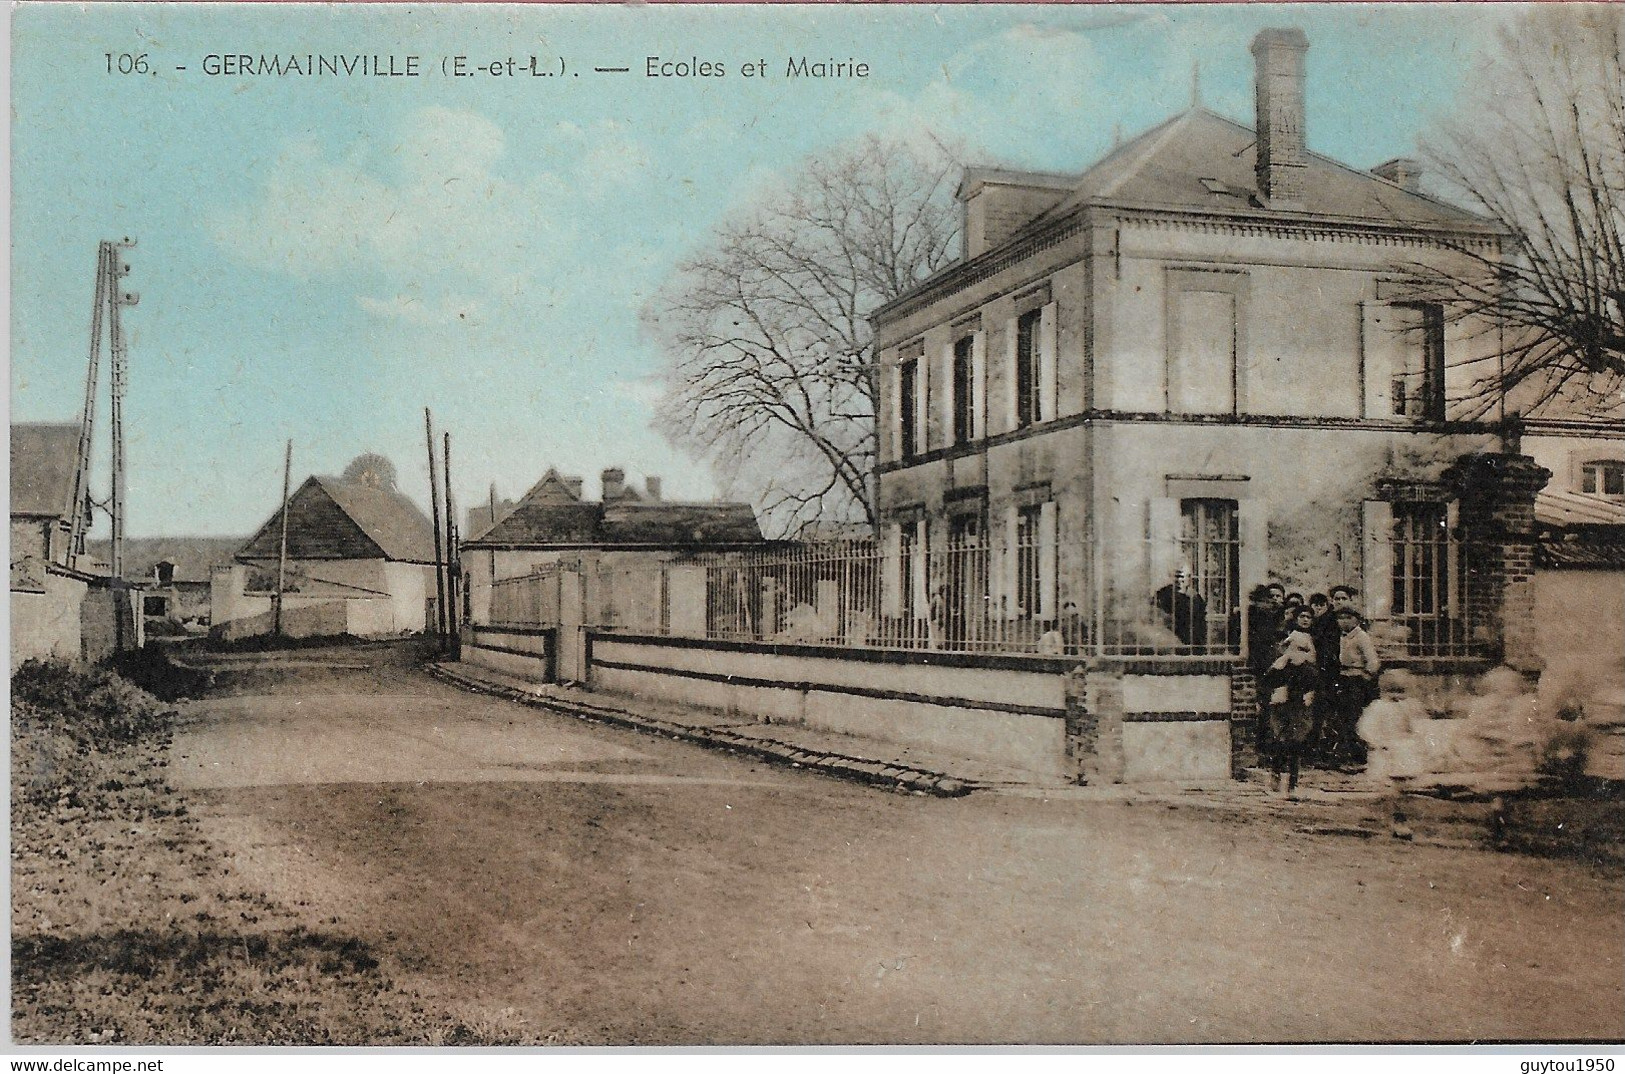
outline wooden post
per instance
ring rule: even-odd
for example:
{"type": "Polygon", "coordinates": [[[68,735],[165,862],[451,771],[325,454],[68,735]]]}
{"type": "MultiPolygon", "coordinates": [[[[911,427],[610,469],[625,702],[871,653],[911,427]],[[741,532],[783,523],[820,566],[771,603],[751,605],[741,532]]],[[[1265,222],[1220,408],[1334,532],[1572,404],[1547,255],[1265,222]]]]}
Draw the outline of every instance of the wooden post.
{"type": "Polygon", "coordinates": [[[288,513],[290,490],[292,442],[290,438],[286,445],[280,526],[279,555],[274,605],[273,636],[282,635],[283,599],[287,553],[288,523],[288,513]]]}
{"type": "Polygon", "coordinates": [[[441,471],[444,500],[447,571],[448,633],[450,648],[454,658],[459,652],[459,608],[460,558],[456,536],[458,528],[455,523],[454,504],[451,488],[451,459],[450,436],[448,431],[443,436],[443,466],[441,471]]]}
{"type": "Polygon", "coordinates": [[[445,578],[443,572],[440,508],[440,492],[438,487],[430,408],[425,407],[425,423],[430,489],[430,499],[433,524],[437,602],[437,632],[443,644],[447,633],[445,578]]]}

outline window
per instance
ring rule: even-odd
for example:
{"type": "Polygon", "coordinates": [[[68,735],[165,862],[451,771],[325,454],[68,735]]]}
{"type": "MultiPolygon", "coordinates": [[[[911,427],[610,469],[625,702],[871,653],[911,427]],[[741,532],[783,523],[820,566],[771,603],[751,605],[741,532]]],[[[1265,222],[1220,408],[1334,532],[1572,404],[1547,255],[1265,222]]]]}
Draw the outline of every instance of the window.
{"type": "Polygon", "coordinates": [[[1240,607],[1240,551],[1238,505],[1235,500],[1202,498],[1180,500],[1180,567],[1190,570],[1189,594],[1172,593],[1163,610],[1173,619],[1172,627],[1183,644],[1221,649],[1233,649],[1239,640],[1235,614],[1240,607]]]}
{"type": "Polygon", "coordinates": [[[989,577],[987,545],[982,516],[978,513],[966,513],[949,518],[947,574],[947,586],[944,596],[947,640],[952,644],[965,644],[980,637],[985,619],[989,577]]]}
{"type": "Polygon", "coordinates": [[[917,404],[919,359],[910,359],[899,363],[899,389],[897,402],[899,423],[900,452],[902,457],[910,457],[921,453],[918,440],[917,404]]]}
{"type": "Polygon", "coordinates": [[[168,616],[168,603],[167,598],[160,596],[145,596],[142,601],[142,616],[162,618],[168,616]]]}
{"type": "Polygon", "coordinates": [[[154,572],[156,584],[166,586],[174,583],[175,565],[168,561],[161,561],[154,565],[154,572]]]}
{"type": "Polygon", "coordinates": [[[1443,652],[1455,638],[1452,629],[1454,577],[1450,524],[1450,510],[1448,504],[1432,502],[1397,502],[1392,505],[1392,531],[1391,544],[1392,568],[1390,616],[1403,629],[1409,650],[1422,653],[1443,652]]]}
{"type": "Polygon", "coordinates": [[[1581,464],[1581,492],[1585,494],[1612,497],[1625,497],[1625,461],[1613,460],[1599,460],[1581,464]]]}
{"type": "Polygon", "coordinates": [[[1043,511],[1043,504],[1033,504],[1017,508],[1015,535],[1015,596],[1017,617],[1032,618],[1039,614],[1043,584],[1040,563],[1040,551],[1043,511]]]}
{"type": "Polygon", "coordinates": [[[1015,370],[1016,414],[1016,427],[1024,427],[1039,419],[1042,411],[1040,397],[1039,342],[1043,308],[1036,308],[1021,315],[1016,324],[1015,370]]]}
{"type": "Polygon", "coordinates": [[[952,437],[954,443],[962,443],[973,439],[975,434],[975,334],[967,334],[954,342],[952,362],[952,437]]]}
{"type": "Polygon", "coordinates": [[[1404,303],[1393,306],[1396,330],[1404,333],[1405,368],[1394,373],[1392,385],[1392,403],[1394,415],[1437,421],[1445,418],[1445,360],[1443,307],[1437,303],[1404,303]]]}

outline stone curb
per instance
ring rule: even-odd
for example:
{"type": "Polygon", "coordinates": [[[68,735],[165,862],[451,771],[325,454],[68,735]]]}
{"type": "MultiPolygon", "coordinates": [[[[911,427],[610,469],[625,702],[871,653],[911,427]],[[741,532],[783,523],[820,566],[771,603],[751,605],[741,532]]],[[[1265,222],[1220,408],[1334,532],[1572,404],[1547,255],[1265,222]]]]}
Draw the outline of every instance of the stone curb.
{"type": "Polygon", "coordinates": [[[752,756],[758,759],[896,791],[920,793],[949,798],[967,796],[977,785],[942,773],[839,754],[818,753],[776,741],[747,736],[723,729],[696,727],[585,702],[546,697],[458,672],[441,663],[430,663],[426,668],[434,677],[472,692],[486,694],[582,719],[752,756]]]}

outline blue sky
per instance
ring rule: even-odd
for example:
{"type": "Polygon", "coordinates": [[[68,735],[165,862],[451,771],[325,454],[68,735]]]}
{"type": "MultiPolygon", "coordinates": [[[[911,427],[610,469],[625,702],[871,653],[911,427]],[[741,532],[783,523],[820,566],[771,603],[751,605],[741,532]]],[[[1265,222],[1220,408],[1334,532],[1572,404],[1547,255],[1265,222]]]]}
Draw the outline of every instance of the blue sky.
{"type": "Polygon", "coordinates": [[[336,473],[363,450],[390,456],[408,493],[427,503],[422,407],[452,436],[458,503],[523,492],[549,465],[587,476],[589,492],[606,465],[663,477],[668,498],[709,498],[717,489],[707,468],[673,451],[649,425],[659,355],[639,332],[638,311],[672,266],[734,208],[809,157],[868,131],[934,130],[973,148],[974,163],[1079,171],[1109,147],[1115,125],[1130,136],[1189,105],[1192,64],[1200,63],[1204,104],[1251,123],[1251,37],[1263,25],[1299,25],[1309,34],[1307,131],[1311,148],[1362,167],[1411,152],[1431,120],[1448,113],[1509,10],[1472,5],[1105,7],[585,7],[46,4],[12,9],[12,420],[73,420],[80,404],[97,240],[136,235],[129,283],[143,298],[125,317],[132,375],[127,410],[131,534],[248,534],[276,507],[284,439],[294,439],[295,475],[336,473]],[[203,58],[214,53],[418,54],[433,72],[418,79],[207,77],[203,58]],[[564,78],[442,77],[440,58],[461,55],[474,65],[509,56],[565,59],[564,78]],[[867,61],[868,79],[825,82],[785,80],[788,55],[867,61]],[[724,79],[649,79],[640,74],[647,56],[724,62],[724,79]],[[158,70],[152,77],[107,75],[106,53],[145,52],[158,70]],[[768,78],[743,79],[739,64],[765,58],[768,78]],[[596,74],[592,66],[632,66],[633,74],[596,74]]]}

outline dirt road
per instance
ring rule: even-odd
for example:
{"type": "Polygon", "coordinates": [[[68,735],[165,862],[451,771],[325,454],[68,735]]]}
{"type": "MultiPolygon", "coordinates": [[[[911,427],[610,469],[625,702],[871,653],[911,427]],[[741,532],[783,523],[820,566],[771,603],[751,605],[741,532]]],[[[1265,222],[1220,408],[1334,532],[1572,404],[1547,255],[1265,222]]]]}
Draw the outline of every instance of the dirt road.
{"type": "Polygon", "coordinates": [[[269,892],[377,944],[418,994],[465,1018],[511,1020],[592,1043],[1101,1043],[1619,1038],[1625,1031],[1625,881],[1579,863],[1295,833],[1290,822],[1155,806],[974,796],[953,800],[897,795],[753,763],[463,693],[369,651],[301,654],[302,667],[247,663],[224,677],[231,695],[189,705],[172,772],[205,826],[269,892]]]}

